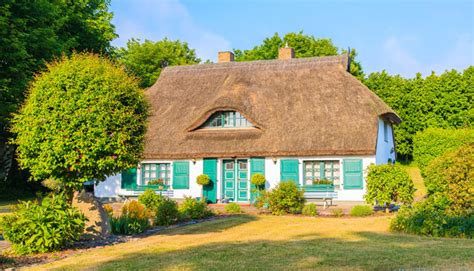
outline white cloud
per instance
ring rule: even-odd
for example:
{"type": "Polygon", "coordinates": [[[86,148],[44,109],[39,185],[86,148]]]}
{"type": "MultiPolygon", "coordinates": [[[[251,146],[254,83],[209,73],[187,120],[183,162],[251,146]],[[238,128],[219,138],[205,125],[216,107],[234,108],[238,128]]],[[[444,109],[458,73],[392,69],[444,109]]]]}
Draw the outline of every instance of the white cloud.
{"type": "Polygon", "coordinates": [[[462,70],[473,64],[474,66],[474,47],[472,39],[467,36],[460,36],[450,49],[444,52],[439,52],[435,59],[428,61],[423,61],[413,53],[412,43],[418,41],[403,39],[395,37],[390,37],[383,42],[382,51],[383,56],[380,60],[389,72],[395,74],[399,74],[406,77],[414,77],[417,72],[421,72],[423,76],[427,76],[434,70],[438,75],[446,70],[455,69],[462,70]]]}
{"type": "Polygon", "coordinates": [[[170,39],[178,39],[188,42],[191,48],[195,49],[198,56],[203,60],[210,59],[215,61],[217,58],[217,52],[231,49],[230,42],[223,37],[199,26],[195,21],[185,6],[177,0],[154,1],[152,0],[136,0],[129,7],[115,10],[112,1],[112,8],[114,12],[114,18],[113,22],[120,37],[114,41],[114,45],[119,46],[124,46],[129,38],[134,38],[147,39],[156,41],[167,37],[170,39]]]}

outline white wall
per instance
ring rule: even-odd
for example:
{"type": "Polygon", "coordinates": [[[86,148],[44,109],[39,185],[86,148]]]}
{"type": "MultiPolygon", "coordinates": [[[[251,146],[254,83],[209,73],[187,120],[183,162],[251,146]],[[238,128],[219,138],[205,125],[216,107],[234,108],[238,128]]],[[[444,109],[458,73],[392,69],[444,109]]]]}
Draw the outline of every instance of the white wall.
{"type": "Polygon", "coordinates": [[[377,137],[376,156],[376,164],[386,164],[390,158],[394,163],[395,159],[394,139],[393,137],[392,124],[387,121],[387,127],[386,131],[388,136],[386,136],[387,140],[385,140],[384,133],[384,120],[379,117],[378,124],[378,133],[377,137]]]}
{"type": "MultiPolygon", "coordinates": [[[[376,162],[376,156],[346,156],[342,157],[338,156],[299,157],[278,157],[275,164],[272,157],[265,158],[265,174],[267,181],[265,186],[266,190],[275,188],[280,181],[280,159],[299,159],[299,181],[302,185],[303,175],[303,161],[308,160],[338,160],[340,163],[341,187],[337,191],[339,197],[335,200],[356,201],[362,201],[366,190],[366,185],[365,180],[363,189],[351,190],[345,190],[343,185],[344,181],[343,176],[343,159],[363,159],[364,180],[367,174],[366,170],[367,166],[376,162]]],[[[196,177],[203,173],[203,159],[197,159],[195,163],[189,160],[190,170],[189,189],[173,189],[174,194],[173,198],[182,198],[185,196],[200,197],[202,192],[202,187],[196,183],[196,177]]],[[[98,197],[116,197],[120,194],[127,194],[127,191],[121,189],[121,174],[109,177],[108,179],[95,187],[95,195],[98,197]]],[[[217,159],[217,199],[221,199],[222,193],[222,159],[217,159]]],[[[167,160],[146,160],[141,163],[171,163],[171,181],[173,178],[173,161],[167,160]]],[[[137,183],[141,185],[141,171],[137,168],[137,183]]]]}
{"type": "Polygon", "coordinates": [[[111,176],[109,177],[104,181],[97,184],[94,189],[94,193],[96,197],[107,198],[113,198],[118,197],[121,191],[121,174],[116,174],[118,175],[111,176]]]}

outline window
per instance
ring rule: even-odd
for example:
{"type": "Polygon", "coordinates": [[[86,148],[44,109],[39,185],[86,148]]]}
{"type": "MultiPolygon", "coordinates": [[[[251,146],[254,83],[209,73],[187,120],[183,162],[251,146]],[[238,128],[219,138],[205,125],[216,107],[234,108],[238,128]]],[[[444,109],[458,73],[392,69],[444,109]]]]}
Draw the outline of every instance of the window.
{"type": "Polygon", "coordinates": [[[254,125],[248,121],[245,117],[240,114],[240,112],[232,111],[218,111],[211,115],[211,117],[203,124],[201,128],[237,128],[254,127],[254,125]]]}
{"type": "Polygon", "coordinates": [[[384,121],[384,141],[387,142],[388,142],[388,126],[387,122],[384,121]]]}
{"type": "Polygon", "coordinates": [[[142,164],[142,179],[141,181],[143,185],[149,184],[148,183],[148,182],[154,180],[161,179],[163,180],[165,185],[170,185],[170,164],[168,163],[148,163],[146,164],[142,164]]]}
{"type": "Polygon", "coordinates": [[[340,165],[339,161],[335,160],[330,160],[326,161],[303,161],[304,179],[304,185],[324,184],[328,184],[328,182],[337,186],[341,185],[340,184],[340,165]]]}

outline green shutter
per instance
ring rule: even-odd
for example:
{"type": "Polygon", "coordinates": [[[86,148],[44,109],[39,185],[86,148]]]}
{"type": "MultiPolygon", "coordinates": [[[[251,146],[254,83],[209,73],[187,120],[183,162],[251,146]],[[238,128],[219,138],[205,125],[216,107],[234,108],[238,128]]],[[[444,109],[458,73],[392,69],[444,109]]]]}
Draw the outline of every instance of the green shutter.
{"type": "Polygon", "coordinates": [[[217,200],[217,159],[204,159],[203,162],[203,174],[204,174],[208,175],[210,179],[210,183],[207,185],[203,187],[203,195],[209,203],[210,202],[215,203],[217,200]]]}
{"type": "Polygon", "coordinates": [[[280,181],[288,181],[290,180],[294,182],[298,185],[299,183],[299,163],[297,159],[282,159],[281,162],[281,172],[280,181]]]}
{"type": "Polygon", "coordinates": [[[121,188],[124,189],[132,189],[136,188],[137,182],[137,169],[135,168],[131,168],[131,169],[124,171],[121,174],[121,188]]]}
{"type": "Polygon", "coordinates": [[[189,161],[175,161],[173,164],[173,189],[189,189],[189,161]]]}
{"type": "MultiPolygon", "coordinates": [[[[263,158],[251,158],[250,161],[250,179],[254,174],[259,173],[265,176],[265,159],[263,158]]],[[[251,202],[254,202],[256,197],[257,197],[256,188],[257,188],[255,185],[251,184],[251,202]]]]}
{"type": "Polygon", "coordinates": [[[362,189],[363,187],[363,178],[362,159],[344,159],[343,163],[344,177],[344,189],[362,189]]]}

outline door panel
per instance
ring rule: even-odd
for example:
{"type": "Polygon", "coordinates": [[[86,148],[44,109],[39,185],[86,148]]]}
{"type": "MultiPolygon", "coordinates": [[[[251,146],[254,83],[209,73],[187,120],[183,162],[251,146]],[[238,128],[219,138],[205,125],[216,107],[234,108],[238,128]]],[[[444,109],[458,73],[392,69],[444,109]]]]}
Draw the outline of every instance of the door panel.
{"type": "Polygon", "coordinates": [[[223,160],[223,194],[224,198],[232,201],[247,202],[249,201],[249,192],[248,159],[240,159],[238,160],[223,160]]]}
{"type": "Polygon", "coordinates": [[[228,200],[234,201],[236,200],[235,193],[235,164],[234,160],[224,160],[223,163],[223,182],[224,180],[223,190],[225,199],[230,199],[228,200]]]}
{"type": "Polygon", "coordinates": [[[203,195],[207,200],[209,202],[215,203],[217,200],[217,159],[204,159],[203,172],[203,173],[208,175],[210,179],[210,183],[207,185],[203,187],[203,195]]]}

